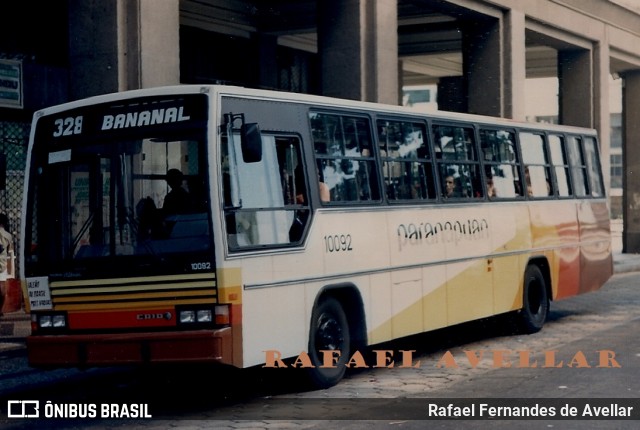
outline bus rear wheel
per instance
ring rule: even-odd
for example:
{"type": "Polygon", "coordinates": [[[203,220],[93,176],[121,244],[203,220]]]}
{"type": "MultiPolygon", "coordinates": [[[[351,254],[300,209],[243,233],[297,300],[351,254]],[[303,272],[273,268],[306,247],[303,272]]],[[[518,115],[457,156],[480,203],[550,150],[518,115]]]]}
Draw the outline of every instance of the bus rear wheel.
{"type": "Polygon", "coordinates": [[[537,332],[541,330],[547,318],[550,305],[549,297],[545,279],[539,267],[535,265],[529,265],[525,272],[523,287],[523,307],[518,313],[520,329],[523,333],[530,334],[537,332]]]}
{"type": "Polygon", "coordinates": [[[346,365],[351,354],[350,335],[347,317],[339,301],[330,297],[321,301],[313,310],[311,321],[309,344],[309,354],[313,368],[307,368],[309,381],[312,387],[320,389],[330,387],[338,383],[343,377],[346,371],[346,365]],[[335,351],[333,353],[322,351],[335,351]]]}

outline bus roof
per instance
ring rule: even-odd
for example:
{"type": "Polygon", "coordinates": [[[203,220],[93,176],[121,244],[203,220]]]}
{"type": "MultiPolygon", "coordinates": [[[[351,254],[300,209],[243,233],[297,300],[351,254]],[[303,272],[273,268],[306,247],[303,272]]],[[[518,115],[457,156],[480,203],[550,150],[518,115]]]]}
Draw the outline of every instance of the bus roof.
{"type": "Polygon", "coordinates": [[[187,93],[209,93],[215,97],[222,96],[233,96],[237,97],[311,104],[321,107],[336,108],[357,109],[390,115],[410,115],[418,117],[448,121],[464,121],[493,126],[518,127],[532,130],[570,132],[592,135],[596,135],[597,131],[591,128],[547,123],[524,122],[505,118],[456,112],[440,111],[425,112],[416,110],[409,107],[306,94],[226,85],[211,85],[184,84],[132,90],[95,96],[41,109],[34,114],[34,118],[66,110],[94,104],[104,103],[131,98],[155,95],[175,95],[187,93]]]}

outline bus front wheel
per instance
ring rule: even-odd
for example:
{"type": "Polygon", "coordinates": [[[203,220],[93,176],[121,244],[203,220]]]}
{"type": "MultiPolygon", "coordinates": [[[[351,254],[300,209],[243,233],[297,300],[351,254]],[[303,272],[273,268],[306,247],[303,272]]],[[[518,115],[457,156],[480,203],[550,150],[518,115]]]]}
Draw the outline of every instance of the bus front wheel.
{"type": "Polygon", "coordinates": [[[519,313],[519,321],[521,331],[528,334],[532,334],[541,330],[547,318],[549,310],[550,303],[545,279],[539,267],[535,265],[529,265],[525,272],[523,287],[523,306],[519,313]]]}
{"type": "Polygon", "coordinates": [[[307,368],[310,384],[315,388],[328,388],[338,383],[343,377],[346,371],[346,366],[351,352],[349,327],[347,318],[341,303],[334,298],[330,297],[321,301],[314,309],[312,313],[309,342],[309,354],[313,368],[307,368]]]}

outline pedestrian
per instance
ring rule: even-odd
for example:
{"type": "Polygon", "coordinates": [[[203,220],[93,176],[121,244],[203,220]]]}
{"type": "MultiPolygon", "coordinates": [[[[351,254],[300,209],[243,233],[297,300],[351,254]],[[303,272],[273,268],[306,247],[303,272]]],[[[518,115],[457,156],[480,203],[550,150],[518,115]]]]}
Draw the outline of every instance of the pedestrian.
{"type": "Polygon", "coordinates": [[[7,215],[3,213],[0,213],[0,292],[0,316],[2,316],[2,310],[7,292],[6,282],[10,274],[13,274],[13,263],[12,259],[13,251],[13,236],[8,232],[9,228],[9,223],[7,215]]]}

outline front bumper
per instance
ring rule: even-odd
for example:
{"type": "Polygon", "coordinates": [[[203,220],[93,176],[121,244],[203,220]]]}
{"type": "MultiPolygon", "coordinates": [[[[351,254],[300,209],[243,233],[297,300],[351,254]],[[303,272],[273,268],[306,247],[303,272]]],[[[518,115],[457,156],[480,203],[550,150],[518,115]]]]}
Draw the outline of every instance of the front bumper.
{"type": "Polygon", "coordinates": [[[152,363],[213,362],[224,364],[232,364],[232,328],[228,327],[223,329],[184,331],[107,334],[54,335],[34,335],[27,337],[27,347],[29,364],[34,367],[78,367],[109,366],[152,363]]]}

